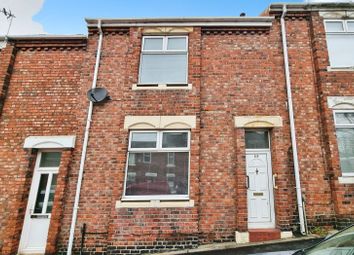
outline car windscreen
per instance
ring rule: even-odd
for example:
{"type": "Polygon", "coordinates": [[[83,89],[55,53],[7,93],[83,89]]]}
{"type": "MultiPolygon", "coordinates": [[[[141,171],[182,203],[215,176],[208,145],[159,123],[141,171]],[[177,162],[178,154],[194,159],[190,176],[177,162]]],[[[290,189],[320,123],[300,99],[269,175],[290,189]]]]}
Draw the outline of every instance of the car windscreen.
{"type": "Polygon", "coordinates": [[[330,237],[324,241],[313,247],[305,251],[305,255],[353,255],[354,253],[354,226],[348,228],[343,231],[336,234],[330,237]]]}

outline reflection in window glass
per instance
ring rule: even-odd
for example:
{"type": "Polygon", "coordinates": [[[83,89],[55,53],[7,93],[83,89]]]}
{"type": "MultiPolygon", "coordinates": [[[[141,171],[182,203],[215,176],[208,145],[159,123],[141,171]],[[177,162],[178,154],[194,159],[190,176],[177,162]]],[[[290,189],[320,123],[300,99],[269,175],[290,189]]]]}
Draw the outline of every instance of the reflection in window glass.
{"type": "Polygon", "coordinates": [[[354,112],[349,112],[347,113],[337,113],[335,114],[336,120],[336,124],[354,124],[354,112]]]}
{"type": "Polygon", "coordinates": [[[61,152],[42,152],[40,162],[40,167],[59,167],[60,163],[61,156],[61,152]]]}
{"type": "Polygon", "coordinates": [[[135,158],[135,153],[130,153],[129,156],[128,160],[128,164],[134,166],[136,161],[135,158]]]}
{"type": "Polygon", "coordinates": [[[170,167],[175,167],[175,153],[173,152],[168,152],[167,155],[167,166],[170,167]]]}
{"type": "Polygon", "coordinates": [[[144,153],[143,156],[143,162],[146,163],[151,163],[151,153],[144,153]]]}
{"type": "Polygon", "coordinates": [[[49,174],[41,174],[36,199],[34,210],[34,213],[42,213],[42,208],[43,210],[45,196],[48,179],[49,174]]]}
{"type": "Polygon", "coordinates": [[[47,204],[46,213],[51,213],[52,211],[54,199],[55,192],[57,181],[57,174],[53,174],[52,179],[52,181],[50,187],[50,191],[47,204]]]}
{"type": "Polygon", "coordinates": [[[245,135],[246,145],[246,149],[267,149],[269,148],[269,144],[268,131],[263,131],[259,130],[261,131],[246,131],[245,135]]]}
{"type": "Polygon", "coordinates": [[[188,147],[188,133],[186,132],[165,132],[163,133],[162,146],[164,148],[169,148],[188,147]]]}
{"type": "Polygon", "coordinates": [[[136,195],[169,195],[173,194],[178,195],[188,195],[188,184],[189,152],[174,152],[175,162],[175,167],[171,168],[165,167],[168,163],[168,152],[151,152],[151,163],[144,163],[144,153],[135,153],[136,161],[136,165],[132,166],[128,165],[127,174],[126,189],[125,194],[133,196],[136,195]]]}
{"type": "Polygon", "coordinates": [[[131,148],[156,148],[157,134],[156,132],[133,132],[132,135],[131,148]]]}

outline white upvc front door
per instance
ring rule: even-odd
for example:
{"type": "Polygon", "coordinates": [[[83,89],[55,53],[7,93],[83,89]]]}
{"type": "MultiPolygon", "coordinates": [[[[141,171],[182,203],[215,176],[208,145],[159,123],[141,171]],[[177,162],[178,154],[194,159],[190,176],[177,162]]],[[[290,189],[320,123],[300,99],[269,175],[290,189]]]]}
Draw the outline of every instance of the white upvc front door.
{"type": "Polygon", "coordinates": [[[26,212],[21,237],[19,249],[19,254],[44,254],[46,246],[51,214],[54,198],[61,153],[52,151],[44,151],[38,153],[31,186],[26,212]]]}
{"type": "MultiPolygon", "coordinates": [[[[265,228],[275,228],[274,198],[273,195],[273,182],[271,164],[271,155],[269,147],[270,145],[269,140],[258,143],[256,142],[254,142],[255,146],[249,146],[253,148],[246,149],[246,163],[247,185],[248,218],[248,229],[265,228]],[[260,145],[258,149],[257,144],[260,145]]],[[[269,139],[268,131],[249,131],[252,132],[265,132],[267,133],[258,136],[253,134],[249,135],[250,139],[269,139]]]]}

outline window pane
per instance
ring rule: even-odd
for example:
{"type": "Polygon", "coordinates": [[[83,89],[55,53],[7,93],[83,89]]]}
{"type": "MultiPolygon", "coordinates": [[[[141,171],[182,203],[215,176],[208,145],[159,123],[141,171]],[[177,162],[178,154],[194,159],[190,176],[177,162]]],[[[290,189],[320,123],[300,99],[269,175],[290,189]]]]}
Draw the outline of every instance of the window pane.
{"type": "Polygon", "coordinates": [[[136,153],[136,166],[130,166],[128,165],[125,195],[138,195],[142,196],[147,195],[188,195],[188,178],[189,152],[174,152],[175,162],[174,167],[167,167],[168,161],[168,152],[157,152],[155,153],[151,153],[151,163],[144,163],[144,153],[136,153]]]}
{"type": "Polygon", "coordinates": [[[183,148],[188,147],[188,133],[186,132],[164,132],[163,135],[162,148],[174,148],[181,147],[183,148]]]}
{"type": "Polygon", "coordinates": [[[40,177],[39,186],[38,188],[36,200],[34,209],[34,213],[42,213],[44,202],[46,190],[48,178],[48,174],[42,174],[40,177]]]}
{"type": "Polygon", "coordinates": [[[168,38],[167,50],[186,50],[186,38],[168,38]]]}
{"type": "Polygon", "coordinates": [[[158,84],[181,83],[186,83],[187,67],[187,55],[183,54],[184,55],[152,55],[146,54],[142,56],[140,79],[140,83],[151,84],[158,84]]]}
{"type": "Polygon", "coordinates": [[[57,182],[57,174],[53,174],[52,181],[50,187],[50,191],[48,200],[47,204],[46,213],[51,213],[52,211],[53,204],[54,200],[55,190],[57,182]]]}
{"type": "Polygon", "coordinates": [[[268,135],[268,131],[246,131],[245,135],[246,145],[246,149],[265,149],[269,148],[269,142],[268,135]]]}
{"type": "Polygon", "coordinates": [[[348,22],[350,21],[347,22],[348,32],[354,32],[354,21],[352,21],[348,22]]]}
{"type": "Polygon", "coordinates": [[[161,38],[145,38],[144,41],[144,50],[162,50],[163,46],[163,39],[161,38]]]}
{"type": "Polygon", "coordinates": [[[325,23],[326,32],[342,32],[344,31],[343,22],[339,21],[331,22],[328,21],[326,22],[325,23]]]}
{"type": "Polygon", "coordinates": [[[354,112],[352,113],[337,113],[335,114],[336,118],[336,124],[354,124],[354,112]]]}
{"type": "Polygon", "coordinates": [[[129,153],[128,164],[134,166],[135,164],[135,153],[129,153]]]}
{"type": "Polygon", "coordinates": [[[138,132],[134,132],[132,133],[131,144],[131,148],[156,148],[157,134],[156,132],[142,132],[136,133],[138,132]]]}
{"type": "Polygon", "coordinates": [[[343,173],[354,173],[354,129],[337,129],[336,132],[338,144],[340,160],[341,169],[343,173]]]}
{"type": "Polygon", "coordinates": [[[354,66],[354,52],[353,48],[354,42],[354,35],[346,34],[339,34],[337,35],[327,35],[327,42],[329,54],[330,64],[333,67],[349,67],[354,66]]]}
{"type": "Polygon", "coordinates": [[[59,167],[60,163],[61,156],[61,152],[43,152],[41,156],[40,163],[40,167],[59,167]]]}

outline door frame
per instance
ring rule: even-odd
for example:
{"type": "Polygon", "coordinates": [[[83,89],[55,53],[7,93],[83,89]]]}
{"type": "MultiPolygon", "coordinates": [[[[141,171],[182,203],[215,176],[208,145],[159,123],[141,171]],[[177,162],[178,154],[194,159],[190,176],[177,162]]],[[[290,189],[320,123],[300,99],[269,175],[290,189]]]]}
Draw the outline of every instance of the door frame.
{"type": "MultiPolygon", "coordinates": [[[[57,167],[40,167],[40,162],[43,152],[62,152],[57,149],[46,149],[44,150],[39,150],[37,153],[36,160],[31,183],[30,190],[26,207],[25,216],[23,222],[20,240],[18,251],[18,254],[45,254],[46,244],[43,249],[26,249],[25,244],[26,246],[27,236],[29,235],[30,227],[29,222],[31,219],[31,213],[34,209],[35,204],[38,190],[38,186],[40,181],[40,177],[42,173],[50,173],[52,178],[48,179],[47,189],[50,188],[50,184],[54,174],[58,174],[59,172],[60,165],[57,167]]],[[[49,215],[48,213],[49,226],[50,227],[51,212],[49,215]]],[[[48,232],[46,238],[48,240],[48,232]]],[[[46,194],[48,191],[46,189],[46,194]]],[[[49,227],[48,231],[49,233],[49,227]]]]}
{"type": "MultiPolygon", "coordinates": [[[[245,132],[250,131],[267,131],[268,133],[268,140],[269,144],[268,149],[246,149],[246,151],[245,156],[248,155],[252,155],[258,153],[266,154],[267,156],[268,178],[268,184],[270,208],[270,220],[272,220],[268,223],[249,223],[247,220],[248,228],[249,229],[274,228],[275,228],[276,224],[275,223],[275,203],[274,192],[273,173],[272,168],[271,147],[270,134],[270,130],[264,129],[248,129],[250,130],[245,130],[245,132]]],[[[246,195],[247,199],[247,214],[248,212],[249,201],[248,196],[248,187],[247,189],[246,195]]],[[[246,170],[246,176],[248,176],[247,167],[247,157],[245,157],[245,162],[246,170]]],[[[248,216],[247,219],[248,221],[248,216]]]]}

